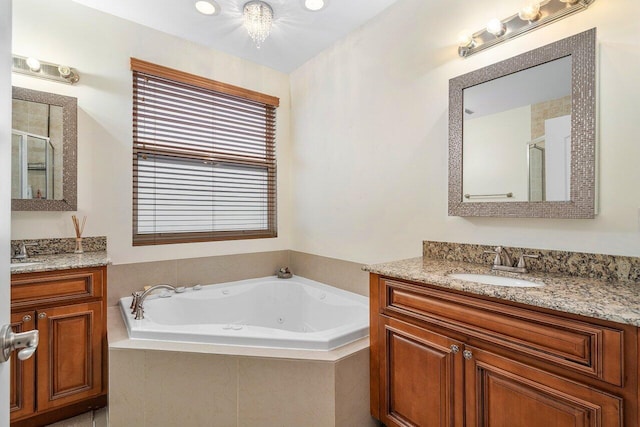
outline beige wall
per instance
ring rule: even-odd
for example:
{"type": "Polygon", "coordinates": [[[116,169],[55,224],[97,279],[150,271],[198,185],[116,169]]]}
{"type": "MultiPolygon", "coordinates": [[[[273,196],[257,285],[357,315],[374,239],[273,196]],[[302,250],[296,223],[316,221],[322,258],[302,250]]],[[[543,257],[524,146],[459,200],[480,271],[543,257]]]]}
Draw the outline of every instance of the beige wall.
{"type": "MultiPolygon", "coordinates": [[[[43,60],[72,65],[80,74],[80,82],[73,86],[13,74],[13,85],[76,97],[78,101],[78,209],[81,215],[88,215],[85,235],[107,235],[109,251],[114,263],[118,264],[288,249],[291,241],[291,183],[289,123],[289,81],[287,75],[211,49],[87,8],[72,1],[21,0],[14,3],[13,23],[14,33],[13,52],[25,56],[35,56],[43,60]],[[278,199],[278,238],[145,247],[132,247],[132,159],[132,84],[129,57],[134,57],[280,97],[280,106],[277,111],[278,199]]],[[[11,224],[13,239],[74,236],[69,213],[13,212],[11,224]]]]}
{"type": "MultiPolygon", "coordinates": [[[[75,87],[14,75],[14,84],[74,96],[79,98],[79,211],[89,216],[86,235],[107,235],[114,264],[121,264],[293,249],[298,252],[367,263],[420,255],[423,239],[547,248],[640,256],[640,235],[638,221],[640,169],[634,164],[640,156],[640,145],[633,143],[633,135],[640,134],[640,123],[635,118],[634,100],[640,97],[640,89],[634,77],[640,66],[639,42],[635,35],[640,4],[636,0],[598,1],[584,12],[466,59],[456,57],[455,40],[460,28],[480,28],[490,15],[509,16],[519,5],[517,1],[437,2],[402,0],[289,75],[277,72],[87,8],[69,1],[22,0],[15,4],[15,53],[68,63],[78,68],[82,81],[75,87]],[[448,79],[593,27],[598,27],[599,53],[599,111],[600,214],[593,220],[557,220],[447,217],[447,119],[448,79]],[[136,248],[131,247],[131,85],[128,61],[130,55],[281,97],[278,113],[279,237],[275,239],[206,243],[136,248]],[[291,138],[289,134],[289,93],[292,100],[291,138]]],[[[19,213],[12,214],[12,238],[72,236],[70,213],[19,213]]]]}
{"type": "Polygon", "coordinates": [[[637,0],[597,1],[587,10],[465,59],[456,56],[456,36],[462,28],[479,29],[491,16],[506,17],[516,12],[521,2],[492,0],[431,2],[420,0],[401,0],[386,11],[291,74],[293,158],[295,182],[293,199],[295,239],[292,250],[368,263],[421,255],[422,239],[571,250],[640,256],[640,233],[638,219],[640,203],[640,170],[637,166],[640,150],[635,138],[640,132],[636,106],[640,93],[637,77],[640,71],[640,39],[636,38],[640,5],[637,0]],[[597,26],[598,36],[600,214],[594,220],[561,220],[447,217],[448,80],[452,78],[597,26]]]}
{"type": "MultiPolygon", "coordinates": [[[[463,127],[464,136],[463,153],[463,194],[475,195],[513,193],[513,197],[507,199],[503,197],[480,199],[486,201],[519,202],[528,200],[528,179],[527,148],[526,144],[531,138],[530,134],[531,122],[531,105],[525,106],[465,120],[463,127]]],[[[469,201],[477,203],[478,199],[469,199],[469,201]]]]}

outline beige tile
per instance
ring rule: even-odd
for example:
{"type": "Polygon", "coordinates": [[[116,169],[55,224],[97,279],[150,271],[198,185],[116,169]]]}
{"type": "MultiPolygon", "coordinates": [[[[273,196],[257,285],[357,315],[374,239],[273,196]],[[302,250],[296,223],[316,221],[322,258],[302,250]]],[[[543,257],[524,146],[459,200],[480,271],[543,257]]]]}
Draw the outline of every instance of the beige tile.
{"type": "Polygon", "coordinates": [[[65,420],[49,425],[49,427],[93,427],[93,412],[88,412],[83,414],[82,414],[72,418],[65,420]]]}
{"type": "Polygon", "coordinates": [[[93,418],[95,423],[93,427],[107,427],[109,426],[108,419],[108,412],[107,408],[104,408],[94,411],[93,418]]]}
{"type": "Polygon", "coordinates": [[[356,426],[360,427],[377,426],[381,425],[370,415],[370,410],[369,361],[369,349],[365,349],[337,362],[335,373],[336,427],[349,427],[356,426]]]}
{"type": "Polygon", "coordinates": [[[233,357],[216,355],[155,351],[146,351],[146,367],[144,380],[146,384],[145,405],[145,426],[218,427],[236,426],[237,394],[237,359],[233,357]]]}
{"type": "Polygon", "coordinates": [[[352,292],[367,296],[369,295],[369,274],[361,270],[362,264],[300,252],[295,251],[291,251],[291,268],[295,274],[352,292]]]}
{"type": "Polygon", "coordinates": [[[143,426],[145,421],[143,408],[147,399],[145,392],[145,352],[138,350],[109,350],[109,401],[108,414],[110,425],[115,427],[124,426],[143,426]]]}
{"type": "Polygon", "coordinates": [[[335,423],[334,378],[334,362],[311,362],[291,360],[278,360],[254,358],[240,358],[238,383],[239,385],[238,426],[243,427],[261,426],[298,427],[333,427],[335,423]]]}
{"type": "Polygon", "coordinates": [[[173,285],[177,284],[177,264],[175,260],[165,261],[128,264],[109,265],[108,270],[108,306],[116,305],[119,299],[123,297],[128,296],[134,291],[142,289],[144,286],[165,283],[173,285]]]}
{"type": "Polygon", "coordinates": [[[289,251],[274,251],[268,252],[242,254],[177,260],[178,282],[182,285],[222,283],[226,282],[274,275],[278,268],[289,264],[289,251]]]}

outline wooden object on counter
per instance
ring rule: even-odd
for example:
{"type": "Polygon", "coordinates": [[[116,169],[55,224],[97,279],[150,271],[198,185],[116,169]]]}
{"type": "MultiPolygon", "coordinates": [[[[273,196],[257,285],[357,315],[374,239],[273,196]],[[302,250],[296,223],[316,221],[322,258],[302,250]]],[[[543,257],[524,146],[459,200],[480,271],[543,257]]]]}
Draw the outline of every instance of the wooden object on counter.
{"type": "Polygon", "coordinates": [[[38,329],[40,334],[38,349],[33,357],[23,362],[12,356],[11,389],[11,423],[13,427],[49,424],[64,419],[95,409],[106,406],[108,374],[107,367],[106,314],[106,267],[84,268],[12,275],[11,288],[12,321],[15,330],[38,329]]]}
{"type": "Polygon", "coordinates": [[[546,427],[551,421],[557,426],[638,427],[638,371],[639,335],[637,327],[553,311],[408,281],[370,274],[371,356],[371,414],[388,426],[498,426],[509,425],[546,427]]]}

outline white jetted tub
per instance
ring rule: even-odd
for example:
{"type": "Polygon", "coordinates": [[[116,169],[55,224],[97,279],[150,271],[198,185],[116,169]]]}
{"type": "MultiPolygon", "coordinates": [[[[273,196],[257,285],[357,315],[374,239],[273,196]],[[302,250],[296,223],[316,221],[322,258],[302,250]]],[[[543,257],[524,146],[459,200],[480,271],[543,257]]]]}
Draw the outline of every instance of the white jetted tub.
{"type": "Polygon", "coordinates": [[[163,298],[160,290],[156,295],[149,295],[144,302],[144,320],[135,320],[129,308],[133,297],[121,298],[120,305],[130,338],[139,339],[282,348],[321,350],[330,350],[367,336],[369,332],[368,298],[301,277],[295,276],[289,280],[270,277],[203,286],[200,291],[190,287],[182,293],[165,292],[163,298]]]}

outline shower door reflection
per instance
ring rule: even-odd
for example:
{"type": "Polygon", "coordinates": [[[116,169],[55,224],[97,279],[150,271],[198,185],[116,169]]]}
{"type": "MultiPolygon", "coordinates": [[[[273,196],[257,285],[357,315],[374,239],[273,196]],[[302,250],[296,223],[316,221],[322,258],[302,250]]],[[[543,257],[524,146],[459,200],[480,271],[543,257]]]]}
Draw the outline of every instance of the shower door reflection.
{"type": "Polygon", "coordinates": [[[49,137],[34,134],[20,131],[13,129],[12,134],[12,199],[54,199],[54,148],[49,137]]]}

